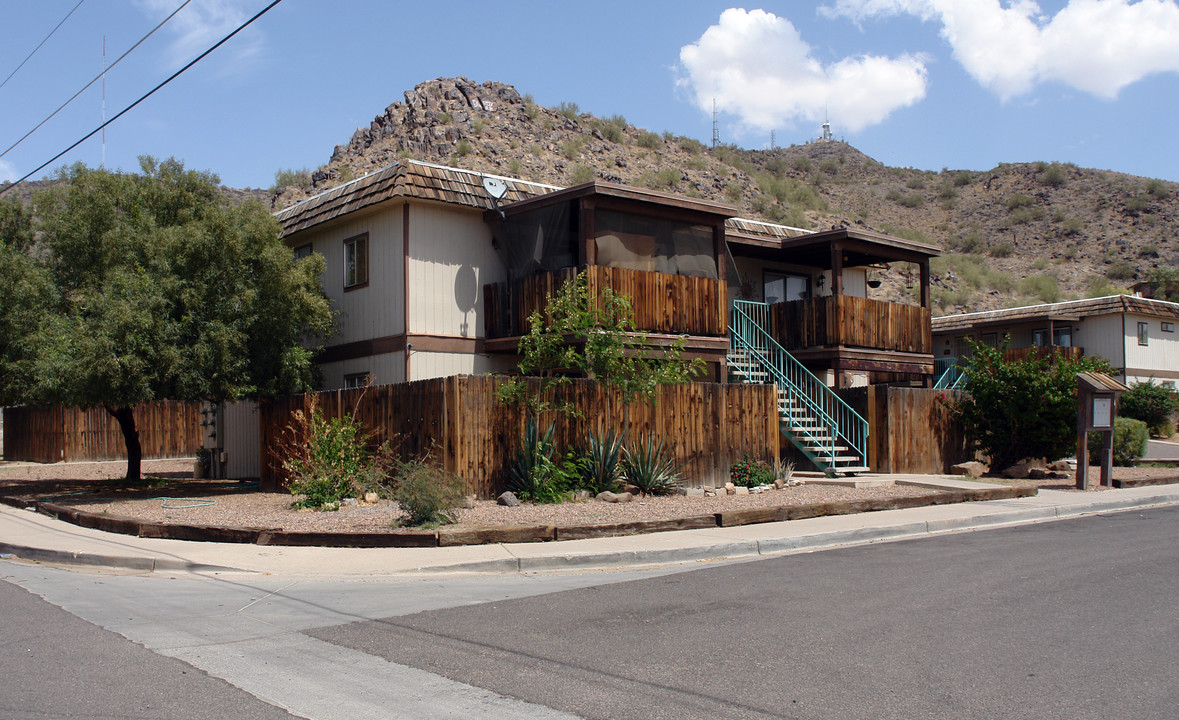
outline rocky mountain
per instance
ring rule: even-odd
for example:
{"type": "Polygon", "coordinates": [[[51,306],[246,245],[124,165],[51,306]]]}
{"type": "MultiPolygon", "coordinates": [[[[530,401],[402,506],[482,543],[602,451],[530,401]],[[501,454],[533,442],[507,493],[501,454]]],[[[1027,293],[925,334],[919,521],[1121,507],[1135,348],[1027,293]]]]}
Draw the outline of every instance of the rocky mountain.
{"type": "MultiPolygon", "coordinates": [[[[820,141],[769,150],[743,150],[727,145],[710,148],[696,140],[634,127],[621,116],[598,118],[567,102],[553,109],[540,106],[511,86],[496,82],[475,83],[462,77],[421,83],[334,150],[328,162],[314,171],[280,171],[271,195],[274,208],[283,207],[406,157],[557,185],[572,185],[595,178],[731,203],[745,216],[814,230],[845,223],[943,246],[945,252],[933,267],[935,315],[1106,294],[1125,287],[1156,269],[1179,266],[1179,200],[1174,183],[1064,164],[1040,162],[1006,163],[985,172],[946,169],[936,172],[885,166],[843,142],[820,141]]],[[[908,294],[912,269],[900,265],[881,272],[884,292],[893,297],[908,294]]]]}

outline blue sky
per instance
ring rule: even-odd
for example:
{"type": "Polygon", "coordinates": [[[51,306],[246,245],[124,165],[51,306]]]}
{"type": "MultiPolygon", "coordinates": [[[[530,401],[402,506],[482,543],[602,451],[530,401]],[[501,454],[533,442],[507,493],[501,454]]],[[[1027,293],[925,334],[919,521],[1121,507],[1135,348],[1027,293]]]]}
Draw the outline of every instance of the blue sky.
{"type": "MultiPolygon", "coordinates": [[[[836,134],[885,164],[930,169],[988,169],[1001,162],[1057,161],[1179,181],[1179,135],[1172,129],[1179,92],[1179,9],[1175,0],[1057,0],[1001,2],[997,0],[833,0],[736,6],[731,3],[651,0],[583,3],[504,0],[409,2],[371,0],[284,0],[255,24],[106,129],[106,167],[136,169],[139,154],[181,157],[190,168],[213,170],[231,187],[269,187],[278,168],[313,168],[327,162],[333,149],[418,82],[457,75],[512,84],[544,106],[570,101],[600,116],[621,114],[637,126],[710,140],[712,98],[718,102],[722,140],[748,148],[767,147],[772,129],[779,145],[804,142],[817,134],[826,108],[836,134]]],[[[101,72],[104,36],[108,65],[180,5],[183,0],[87,0],[0,90],[0,151],[9,146],[101,72]]],[[[106,75],[106,114],[111,117],[266,5],[269,0],[194,0],[106,75]]],[[[99,125],[103,114],[98,82],[0,160],[0,181],[23,176],[99,125]]],[[[6,77],[76,4],[78,0],[0,0],[0,78],[6,77]]],[[[55,163],[101,164],[104,146],[97,135],[55,163]]]]}

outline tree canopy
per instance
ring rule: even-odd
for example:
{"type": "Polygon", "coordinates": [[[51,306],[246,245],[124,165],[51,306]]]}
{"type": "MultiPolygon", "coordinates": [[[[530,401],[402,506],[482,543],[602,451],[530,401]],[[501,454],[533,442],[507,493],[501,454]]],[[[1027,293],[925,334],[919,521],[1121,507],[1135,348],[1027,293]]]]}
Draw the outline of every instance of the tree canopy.
{"type": "Polygon", "coordinates": [[[157,399],[216,402],[305,390],[312,386],[312,352],[302,341],[328,337],[334,324],[331,308],[319,285],[324,261],[318,254],[297,261],[281,240],[277,221],[258,203],[231,204],[218,190],[219,179],[211,173],[185,170],[181,162],[143,157],[139,174],[112,172],[76,165],[58,172],[57,183],[34,197],[30,234],[23,231],[26,216],[9,207],[0,218],[5,234],[17,239],[6,243],[4,252],[20,254],[27,268],[16,268],[31,290],[45,293],[33,323],[28,312],[3,314],[0,321],[18,328],[21,340],[3,356],[10,400],[87,407],[102,406],[119,421],[128,443],[128,477],[138,477],[138,443],[131,407],[157,399]]]}

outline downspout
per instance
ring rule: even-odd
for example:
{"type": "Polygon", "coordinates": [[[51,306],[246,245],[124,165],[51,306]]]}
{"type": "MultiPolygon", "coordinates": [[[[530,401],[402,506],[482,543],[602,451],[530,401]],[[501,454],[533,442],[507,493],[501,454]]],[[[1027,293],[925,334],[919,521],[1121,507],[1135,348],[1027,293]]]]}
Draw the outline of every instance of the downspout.
{"type": "Polygon", "coordinates": [[[1127,344],[1126,325],[1126,314],[1124,310],[1121,315],[1122,325],[1122,344],[1121,381],[1124,385],[1127,380],[1126,367],[1127,369],[1127,352],[1126,348],[1127,344]]]}

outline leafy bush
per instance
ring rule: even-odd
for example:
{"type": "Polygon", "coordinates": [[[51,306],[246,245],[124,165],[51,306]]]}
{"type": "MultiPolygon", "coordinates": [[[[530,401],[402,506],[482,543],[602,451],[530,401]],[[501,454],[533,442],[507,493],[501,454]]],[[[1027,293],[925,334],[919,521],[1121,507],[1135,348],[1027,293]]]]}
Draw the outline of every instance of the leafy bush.
{"type": "Polygon", "coordinates": [[[457,520],[455,511],[463,502],[466,486],[462,478],[437,466],[425,458],[399,462],[394,465],[396,481],[393,497],[408,516],[404,524],[411,525],[444,524],[457,520]]]}
{"type": "Polygon", "coordinates": [[[755,487],[761,485],[772,484],[775,480],[777,475],[773,467],[763,460],[752,457],[748,452],[743,457],[732,465],[730,469],[731,480],[736,486],[755,487]]]}
{"type": "MultiPolygon", "coordinates": [[[[1145,455],[1149,436],[1146,423],[1138,420],[1119,416],[1115,418],[1112,454],[1112,464],[1119,466],[1132,466],[1135,460],[1145,455]]],[[[1089,462],[1092,466],[1100,464],[1103,445],[1103,433],[1091,432],[1088,438],[1089,462]]]]}
{"type": "Polygon", "coordinates": [[[1010,242],[1005,241],[996,244],[991,247],[989,252],[992,257],[1001,258],[1005,258],[1011,256],[1014,251],[1014,245],[1010,242]]]}
{"type": "Polygon", "coordinates": [[[657,134],[650,132],[641,132],[636,140],[636,144],[647,149],[656,150],[662,149],[663,145],[663,141],[657,134]]]}
{"type": "Polygon", "coordinates": [[[438,122],[443,125],[449,124],[453,120],[450,114],[446,112],[440,112],[437,116],[438,122]]]}
{"type": "Polygon", "coordinates": [[[541,434],[535,419],[530,417],[526,424],[525,431],[520,447],[515,451],[509,461],[507,475],[507,487],[521,499],[542,503],[555,503],[563,501],[581,474],[580,464],[575,454],[571,453],[566,458],[558,459],[553,439],[555,425],[551,425],[541,434]]]}
{"type": "Polygon", "coordinates": [[[471,144],[465,139],[462,139],[457,143],[455,153],[460,156],[466,156],[472,152],[471,144]]]}
{"type": "Polygon", "coordinates": [[[963,187],[970,184],[973,178],[972,174],[968,171],[960,171],[954,175],[953,184],[957,187],[963,187]]]}
{"type": "Polygon", "coordinates": [[[813,168],[811,161],[806,156],[801,156],[794,159],[792,165],[794,170],[803,174],[810,173],[813,168]]]}
{"type": "Polygon", "coordinates": [[[1119,414],[1125,417],[1142,421],[1157,435],[1169,437],[1174,429],[1171,417],[1173,412],[1179,408],[1179,399],[1174,390],[1151,382],[1133,384],[1128,391],[1121,395],[1119,414]]]}
{"type": "Polygon", "coordinates": [[[309,189],[312,185],[312,178],[310,170],[305,169],[280,169],[275,172],[274,183],[270,188],[270,192],[274,193],[286,187],[294,187],[303,190],[309,189]]]}
{"type": "Polygon", "coordinates": [[[1029,207],[1033,206],[1035,202],[1033,198],[1023,194],[1016,194],[1007,199],[1006,203],[1005,203],[1008,210],[1015,210],[1021,208],[1029,207]]]}
{"type": "Polygon", "coordinates": [[[1118,259],[1110,263],[1105,272],[1106,277],[1115,280],[1128,280],[1136,277],[1136,272],[1133,266],[1127,261],[1123,259],[1118,259]]]}
{"type": "Polygon", "coordinates": [[[561,144],[561,152],[564,158],[568,160],[575,160],[579,155],[583,146],[583,140],[580,138],[574,138],[561,144]]]}
{"type": "Polygon", "coordinates": [[[567,119],[576,121],[580,113],[580,109],[577,103],[567,102],[561,102],[556,109],[559,114],[567,118],[567,119]]]}
{"type": "Polygon", "coordinates": [[[1039,181],[1043,184],[1052,187],[1060,187],[1064,185],[1066,181],[1066,177],[1063,167],[1058,163],[1053,163],[1043,170],[1039,176],[1039,181]]]}
{"type": "Polygon", "coordinates": [[[372,449],[372,438],[352,415],[346,413],[340,417],[326,418],[314,404],[308,415],[296,410],[291,424],[284,431],[280,444],[283,468],[290,476],[290,493],[305,497],[292,503],[292,507],[336,510],[342,499],[356,496],[365,490],[379,484],[387,474],[391,454],[386,443],[372,449]]]}
{"type": "Polygon", "coordinates": [[[1146,184],[1145,188],[1147,193],[1157,200],[1164,200],[1170,198],[1171,192],[1166,183],[1157,179],[1151,179],[1146,184]]]}
{"type": "Polygon", "coordinates": [[[989,456],[992,468],[1003,469],[1025,458],[1057,459],[1073,454],[1076,449],[1076,373],[1084,371],[1109,372],[1106,361],[1087,357],[1069,360],[1058,358],[1053,364],[1042,358],[1030,357],[1016,361],[1005,361],[1002,356],[1007,343],[996,349],[971,342],[972,356],[964,362],[963,399],[948,405],[952,413],[961,423],[972,448],[980,449],[989,456]]]}
{"type": "Polygon", "coordinates": [[[571,174],[572,184],[576,185],[591,182],[595,177],[594,172],[592,168],[586,165],[578,164],[573,169],[571,174]]]}
{"type": "Polygon", "coordinates": [[[1057,278],[1051,275],[1033,275],[1024,278],[1018,282],[1018,288],[1021,293],[1032,296],[1045,303],[1053,303],[1061,301],[1062,295],[1057,278]]]}
{"type": "Polygon", "coordinates": [[[626,481],[639,488],[641,494],[661,495],[673,493],[680,484],[682,463],[676,463],[667,450],[663,439],[656,443],[652,432],[643,442],[626,448],[624,463],[626,481]]]}
{"type": "Polygon", "coordinates": [[[622,455],[624,436],[611,430],[604,435],[600,436],[592,432],[587,433],[582,459],[579,465],[580,473],[578,485],[580,489],[587,490],[595,495],[601,492],[611,492],[616,491],[623,477],[622,455]]]}

